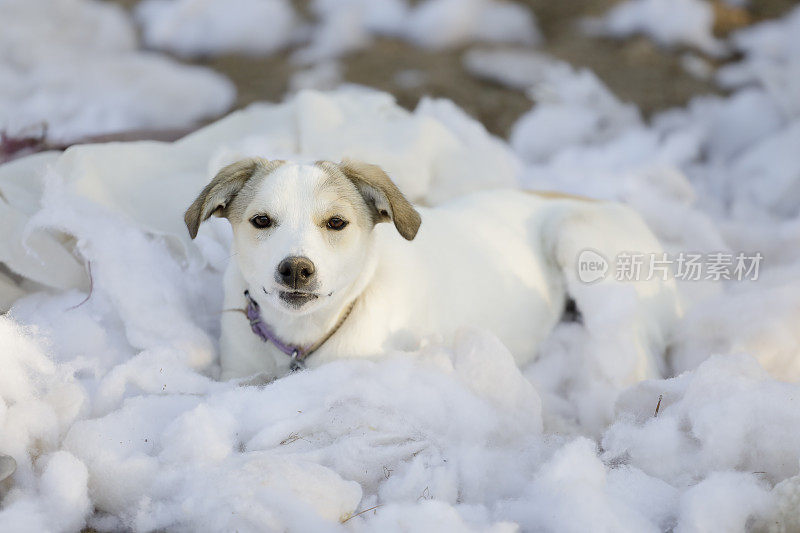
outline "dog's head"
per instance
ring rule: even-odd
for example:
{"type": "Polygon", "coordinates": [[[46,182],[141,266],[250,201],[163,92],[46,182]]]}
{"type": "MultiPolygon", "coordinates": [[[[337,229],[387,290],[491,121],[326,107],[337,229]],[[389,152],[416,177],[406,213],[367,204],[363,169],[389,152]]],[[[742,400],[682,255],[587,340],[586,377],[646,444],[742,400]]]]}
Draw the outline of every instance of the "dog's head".
{"type": "Polygon", "coordinates": [[[224,167],[203,190],[187,210],[184,218],[191,237],[195,237],[201,223],[212,215],[228,218],[233,228],[235,258],[248,285],[280,310],[296,314],[308,313],[324,305],[327,299],[355,285],[367,264],[372,240],[372,230],[377,223],[391,221],[403,238],[413,240],[421,223],[421,217],[380,167],[346,160],[339,164],[325,161],[309,166],[252,157],[224,167]]]}

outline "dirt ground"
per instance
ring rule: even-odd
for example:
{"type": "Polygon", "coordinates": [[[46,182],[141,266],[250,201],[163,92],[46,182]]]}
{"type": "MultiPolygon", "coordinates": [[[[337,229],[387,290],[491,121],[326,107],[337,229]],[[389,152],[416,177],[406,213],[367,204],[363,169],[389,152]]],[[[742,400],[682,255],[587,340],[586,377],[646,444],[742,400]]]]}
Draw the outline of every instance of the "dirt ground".
{"type": "MultiPolygon", "coordinates": [[[[656,111],[684,104],[693,96],[720,92],[713,82],[692,77],[681,65],[681,57],[689,50],[664,50],[642,36],[622,41],[588,36],[576,25],[582,18],[600,15],[620,0],[520,0],[535,13],[545,41],[535,48],[577,66],[592,69],[622,101],[636,103],[646,116],[656,111]]],[[[478,119],[493,133],[505,137],[516,119],[534,104],[522,92],[471,76],[462,65],[463,48],[434,52],[417,48],[398,40],[376,39],[369,48],[354,53],[342,59],[343,75],[346,81],[365,85],[391,92],[402,106],[413,109],[422,96],[447,97],[478,119]],[[416,84],[398,83],[398,72],[414,72],[416,84]]],[[[197,59],[190,62],[211,67],[228,76],[238,87],[237,109],[255,101],[280,101],[286,92],[294,69],[287,51],[268,57],[233,55],[197,59]]],[[[721,0],[714,0],[716,18],[715,33],[722,36],[738,28],[763,20],[780,16],[797,4],[799,0],[754,0],[744,9],[731,8],[721,0]]],[[[308,16],[308,0],[296,0],[298,11],[308,16]]],[[[137,0],[113,0],[130,9],[137,0]]]]}

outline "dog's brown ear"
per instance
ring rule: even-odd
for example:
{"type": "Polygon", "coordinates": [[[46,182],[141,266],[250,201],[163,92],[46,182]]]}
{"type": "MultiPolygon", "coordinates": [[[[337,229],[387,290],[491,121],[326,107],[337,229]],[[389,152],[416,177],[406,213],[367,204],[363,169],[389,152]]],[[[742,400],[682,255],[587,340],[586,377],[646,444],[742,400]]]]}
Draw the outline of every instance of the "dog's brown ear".
{"type": "Polygon", "coordinates": [[[221,169],[212,180],[202,191],[186,211],[183,217],[192,240],[196,237],[200,224],[213,215],[222,215],[225,209],[233,198],[242,188],[247,181],[261,168],[266,168],[269,164],[268,160],[261,158],[249,158],[228,165],[221,169]]]}
{"type": "Polygon", "coordinates": [[[413,240],[416,235],[421,224],[421,217],[388,176],[380,167],[366,163],[344,159],[338,166],[345,176],[355,185],[366,202],[373,210],[373,217],[376,222],[392,221],[400,234],[407,240],[413,240]]]}

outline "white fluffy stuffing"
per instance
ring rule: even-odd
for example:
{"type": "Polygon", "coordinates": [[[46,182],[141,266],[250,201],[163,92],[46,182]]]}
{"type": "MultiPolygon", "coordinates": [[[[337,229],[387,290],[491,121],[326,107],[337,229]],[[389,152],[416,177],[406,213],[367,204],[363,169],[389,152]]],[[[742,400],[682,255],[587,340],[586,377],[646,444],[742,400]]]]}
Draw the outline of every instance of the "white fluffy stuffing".
{"type": "Polygon", "coordinates": [[[635,107],[618,101],[593,74],[553,62],[496,56],[510,65],[532,65],[528,76],[505,74],[485,57],[468,59],[478,71],[529,87],[536,104],[515,126],[510,145],[495,138],[448,100],[426,100],[413,113],[400,109],[388,95],[352,88],[331,93],[302,92],[281,104],[252,106],[177,142],[76,146],[64,153],[45,153],[0,167],[0,218],[14,223],[0,239],[0,303],[14,304],[0,320],[0,448],[19,465],[10,483],[0,481],[0,531],[71,531],[86,525],[101,530],[473,531],[728,531],[797,529],[800,497],[800,359],[798,270],[800,266],[798,108],[790,103],[798,78],[789,67],[779,77],[777,64],[798,59],[791,37],[797,14],[749,29],[733,40],[744,53],[730,96],[698,98],[645,124],[635,107]],[[560,323],[529,367],[516,369],[506,348],[486,330],[464,330],[452,346],[433,340],[415,353],[388,353],[377,361],[339,361],[256,388],[216,381],[216,343],[229,231],[223,219],[204,225],[194,244],[186,236],[180,215],[197,191],[221,164],[249,155],[308,160],[351,156],[382,164],[412,198],[432,204],[477,188],[520,185],[626,201],[644,216],[670,252],[760,252],[764,257],[758,281],[682,281],[679,286],[687,310],[667,359],[668,377],[627,387],[619,384],[626,362],[614,343],[625,334],[629,311],[622,291],[602,295],[588,324],[560,323]]]}

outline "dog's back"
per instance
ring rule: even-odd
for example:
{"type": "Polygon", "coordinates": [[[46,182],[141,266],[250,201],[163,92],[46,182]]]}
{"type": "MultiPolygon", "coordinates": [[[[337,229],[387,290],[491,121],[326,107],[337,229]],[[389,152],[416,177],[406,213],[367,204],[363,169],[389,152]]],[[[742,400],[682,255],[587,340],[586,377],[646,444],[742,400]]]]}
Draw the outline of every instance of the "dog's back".
{"type": "Polygon", "coordinates": [[[621,253],[661,254],[660,244],[637,214],[623,205],[567,196],[541,195],[509,190],[477,192],[433,209],[420,209],[424,222],[414,243],[402,243],[388,232],[380,237],[382,264],[376,278],[379,284],[393,284],[396,309],[414,329],[450,336],[460,326],[478,326],[492,330],[509,347],[520,365],[529,362],[561,316],[570,297],[584,316],[586,328],[601,335],[613,315],[629,322],[629,336],[617,349],[630,351],[636,362],[620,381],[630,382],[659,375],[664,368],[662,355],[672,326],[680,313],[673,279],[648,278],[645,270],[637,280],[618,280],[615,261],[621,253]],[[600,279],[582,279],[580,259],[588,253],[607,262],[607,270],[600,279]]]}

